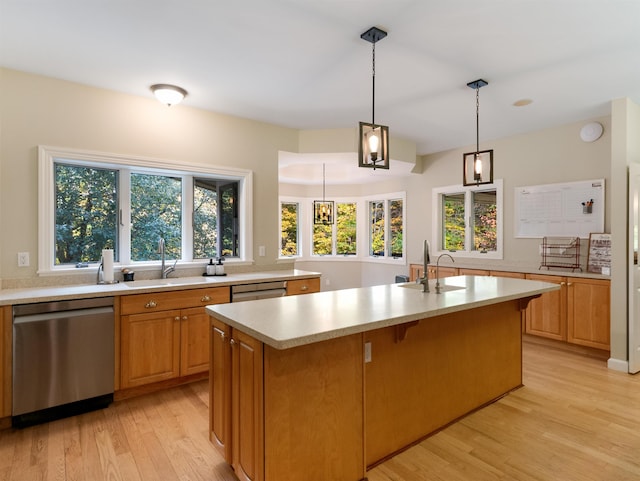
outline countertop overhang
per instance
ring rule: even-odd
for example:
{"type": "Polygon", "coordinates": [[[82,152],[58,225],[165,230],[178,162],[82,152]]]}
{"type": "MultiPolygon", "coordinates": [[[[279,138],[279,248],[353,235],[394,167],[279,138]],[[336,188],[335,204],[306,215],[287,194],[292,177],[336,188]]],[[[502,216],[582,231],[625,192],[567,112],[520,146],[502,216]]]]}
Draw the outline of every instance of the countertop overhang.
{"type": "Polygon", "coordinates": [[[482,276],[455,276],[440,280],[445,292],[435,294],[435,281],[430,282],[430,293],[424,293],[414,285],[396,284],[322,292],[298,296],[207,306],[207,312],[212,316],[276,349],[286,349],[329,339],[489,305],[536,296],[561,288],[556,284],[530,280],[482,276]]]}

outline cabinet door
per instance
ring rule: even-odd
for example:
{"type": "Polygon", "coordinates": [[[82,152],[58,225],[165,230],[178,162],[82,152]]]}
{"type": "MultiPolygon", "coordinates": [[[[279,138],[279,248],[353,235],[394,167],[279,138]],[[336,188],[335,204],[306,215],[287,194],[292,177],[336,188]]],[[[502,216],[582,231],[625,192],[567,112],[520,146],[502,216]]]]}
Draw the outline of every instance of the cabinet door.
{"type": "Polygon", "coordinates": [[[231,444],[231,365],[230,336],[231,330],[229,326],[214,318],[211,318],[210,341],[211,345],[210,382],[210,408],[209,412],[210,420],[210,440],[224,457],[228,464],[232,464],[231,444]]]}
{"type": "Polygon", "coordinates": [[[436,279],[436,269],[440,278],[454,276],[458,275],[458,270],[454,267],[444,267],[440,265],[437,270],[435,265],[428,265],[428,279],[436,279]]]}
{"type": "Polygon", "coordinates": [[[181,352],[180,375],[183,376],[203,372],[209,370],[209,317],[203,308],[181,309],[181,332],[180,336],[181,342],[181,352]]]}
{"type": "Polygon", "coordinates": [[[295,295],[312,293],[320,291],[320,278],[311,278],[309,279],[305,279],[291,280],[287,281],[287,288],[286,286],[287,295],[295,295]]]}
{"type": "Polygon", "coordinates": [[[509,278],[517,278],[524,279],[526,274],[518,272],[500,271],[490,271],[490,276],[509,278]]]}
{"type": "Polygon", "coordinates": [[[560,290],[545,293],[530,302],[525,315],[526,321],[526,333],[532,334],[557,340],[566,341],[567,337],[566,326],[567,326],[566,287],[566,277],[531,274],[526,274],[527,279],[560,284],[560,290]]]}
{"type": "Polygon", "coordinates": [[[460,275],[468,275],[485,276],[489,276],[491,271],[487,270],[480,269],[464,268],[458,268],[458,270],[457,274],[460,275]]]}
{"type": "Polygon", "coordinates": [[[122,316],[121,331],[121,388],[127,388],[178,377],[180,362],[180,311],[175,309],[170,311],[122,316]]]}
{"type": "Polygon", "coordinates": [[[232,330],[231,348],[232,352],[232,463],[236,475],[240,481],[262,481],[264,477],[263,406],[263,350],[262,343],[239,331],[232,330]]]}
{"type": "Polygon", "coordinates": [[[567,299],[568,303],[567,326],[567,338],[568,342],[610,351],[610,281],[578,278],[567,278],[567,299]]]}
{"type": "Polygon", "coordinates": [[[418,279],[422,277],[424,268],[423,269],[423,265],[419,264],[410,264],[409,269],[409,280],[410,282],[414,282],[418,279]]]}
{"type": "Polygon", "coordinates": [[[10,416],[12,409],[11,405],[12,393],[12,322],[11,306],[0,307],[0,418],[10,416]]]}

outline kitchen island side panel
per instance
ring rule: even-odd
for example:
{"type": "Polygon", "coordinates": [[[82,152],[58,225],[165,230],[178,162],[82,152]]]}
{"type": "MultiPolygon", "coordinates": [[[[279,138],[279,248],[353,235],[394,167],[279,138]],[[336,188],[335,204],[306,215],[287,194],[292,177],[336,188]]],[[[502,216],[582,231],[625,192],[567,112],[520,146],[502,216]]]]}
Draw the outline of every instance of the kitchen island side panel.
{"type": "Polygon", "coordinates": [[[283,350],[264,346],[265,431],[265,481],[283,480],[328,481],[357,481],[365,478],[364,450],[363,347],[362,333],[283,350]]]}
{"type": "Polygon", "coordinates": [[[398,326],[374,330],[364,334],[364,341],[371,343],[372,362],[365,364],[366,390],[366,465],[370,466],[403,449],[453,421],[522,385],[522,363],[520,305],[517,300],[422,320],[407,330],[404,340],[397,340],[398,326]]]}

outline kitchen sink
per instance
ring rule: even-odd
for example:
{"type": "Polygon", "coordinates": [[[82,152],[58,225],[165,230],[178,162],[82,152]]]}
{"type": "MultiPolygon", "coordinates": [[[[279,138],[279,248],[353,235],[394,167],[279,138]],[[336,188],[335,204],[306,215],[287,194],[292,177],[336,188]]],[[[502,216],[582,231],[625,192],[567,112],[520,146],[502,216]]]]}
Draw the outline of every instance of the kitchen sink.
{"type": "MultiPolygon", "coordinates": [[[[467,288],[463,286],[447,285],[440,284],[440,292],[446,292],[450,291],[463,290],[467,288]]],[[[407,288],[411,289],[422,290],[423,286],[418,283],[407,283],[403,284],[400,284],[399,287],[407,288]]],[[[430,293],[435,293],[435,282],[430,282],[429,285],[430,293]]]]}
{"type": "Polygon", "coordinates": [[[159,287],[163,286],[186,285],[203,283],[202,284],[207,282],[205,278],[201,276],[195,276],[193,277],[182,277],[159,279],[155,279],[141,280],[122,283],[126,286],[131,288],[142,287],[159,287]]]}

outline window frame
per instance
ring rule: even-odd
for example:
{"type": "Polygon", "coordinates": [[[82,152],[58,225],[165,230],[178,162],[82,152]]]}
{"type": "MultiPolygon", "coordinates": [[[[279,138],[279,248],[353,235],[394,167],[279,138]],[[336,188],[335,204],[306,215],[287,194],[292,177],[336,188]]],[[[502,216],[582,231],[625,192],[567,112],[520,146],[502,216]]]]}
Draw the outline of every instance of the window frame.
{"type": "MultiPolygon", "coordinates": [[[[122,171],[179,176],[183,178],[182,207],[183,211],[182,222],[183,235],[182,244],[182,259],[177,261],[180,267],[200,266],[203,260],[192,259],[192,249],[193,235],[190,227],[193,221],[192,212],[193,195],[192,190],[194,177],[210,177],[233,180],[239,182],[238,195],[242,208],[238,214],[240,237],[239,258],[230,258],[227,262],[241,265],[253,263],[253,172],[249,170],[227,167],[199,165],[169,160],[55,147],[40,145],[38,149],[38,230],[38,275],[79,274],[87,273],[87,269],[80,269],[70,265],[55,265],[55,188],[54,163],[59,162],[74,165],[116,169],[122,171]]],[[[138,270],[156,269],[160,261],[142,261],[133,263],[130,259],[130,237],[123,234],[120,228],[119,237],[121,254],[116,266],[133,265],[138,270]]],[[[118,197],[121,220],[130,218],[130,202],[123,202],[122,194],[130,191],[129,175],[124,175],[125,181],[120,183],[118,197]]],[[[89,272],[97,270],[97,263],[90,266],[89,272]]]]}
{"type": "MultiPolygon", "coordinates": [[[[407,221],[406,216],[407,210],[406,191],[374,195],[346,197],[332,197],[328,200],[335,201],[336,205],[340,203],[356,203],[356,255],[333,254],[319,255],[313,255],[313,197],[279,196],[279,214],[278,218],[279,224],[278,232],[281,233],[281,203],[298,203],[299,207],[298,243],[298,256],[283,256],[279,254],[278,261],[285,261],[295,260],[304,261],[368,262],[385,264],[406,265],[407,261],[406,244],[407,221]],[[402,256],[395,257],[385,256],[373,256],[369,255],[368,206],[370,201],[383,201],[385,205],[385,210],[388,210],[388,203],[393,200],[401,200],[403,204],[403,247],[402,256]]],[[[389,222],[385,222],[385,252],[389,252],[390,230],[389,222]]],[[[335,223],[332,227],[332,252],[335,252],[336,238],[336,227],[335,223]]]]}
{"type": "Polygon", "coordinates": [[[503,259],[503,231],[504,227],[503,204],[503,179],[497,179],[491,184],[486,184],[469,186],[455,185],[440,187],[432,189],[432,236],[431,249],[435,256],[446,253],[456,257],[479,259],[503,259]],[[473,230],[471,229],[470,214],[473,210],[472,193],[490,191],[495,189],[496,195],[496,250],[483,253],[472,249],[473,243],[473,230]],[[464,194],[465,202],[465,250],[451,251],[443,249],[442,243],[444,226],[443,221],[443,195],[452,194],[464,194]]]}

